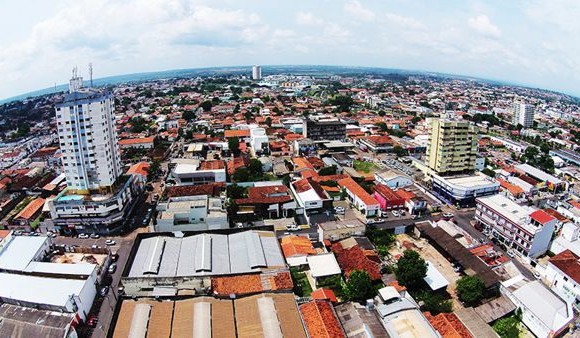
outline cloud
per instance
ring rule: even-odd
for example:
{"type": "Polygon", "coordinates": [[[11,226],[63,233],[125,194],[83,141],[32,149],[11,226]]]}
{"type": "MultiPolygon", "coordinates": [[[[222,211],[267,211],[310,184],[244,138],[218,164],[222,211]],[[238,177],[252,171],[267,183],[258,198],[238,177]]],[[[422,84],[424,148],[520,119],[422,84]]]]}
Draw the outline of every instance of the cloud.
{"type": "Polygon", "coordinates": [[[351,15],[356,18],[362,21],[373,21],[375,18],[375,13],[372,11],[362,6],[360,2],[356,0],[351,0],[346,2],[344,6],[344,10],[347,15],[351,15]]]}
{"type": "Polygon", "coordinates": [[[488,16],[482,14],[468,19],[468,25],[474,30],[480,34],[487,37],[495,39],[499,39],[501,36],[501,30],[495,25],[491,22],[488,16]]]}
{"type": "Polygon", "coordinates": [[[411,17],[404,16],[393,13],[386,13],[385,17],[387,22],[387,23],[391,23],[402,28],[411,29],[421,29],[425,28],[425,25],[418,20],[411,17]]]}

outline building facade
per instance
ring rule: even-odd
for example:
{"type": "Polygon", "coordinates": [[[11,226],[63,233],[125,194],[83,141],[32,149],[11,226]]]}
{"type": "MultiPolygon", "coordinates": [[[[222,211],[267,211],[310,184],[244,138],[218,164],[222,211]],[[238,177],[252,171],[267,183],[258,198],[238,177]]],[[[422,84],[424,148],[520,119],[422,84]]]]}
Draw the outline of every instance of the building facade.
{"type": "Polygon", "coordinates": [[[427,152],[427,165],[440,175],[448,175],[469,173],[474,171],[477,154],[477,128],[466,121],[462,121],[446,119],[432,119],[430,122],[430,134],[427,152]]]}
{"type": "Polygon", "coordinates": [[[534,258],[545,253],[548,249],[557,221],[554,217],[541,210],[536,210],[533,208],[519,205],[505,196],[498,194],[491,196],[477,198],[475,218],[489,234],[496,238],[507,247],[522,256],[534,258]]]}
{"type": "Polygon", "coordinates": [[[315,141],[324,140],[344,140],[346,137],[346,124],[342,122],[337,118],[317,117],[313,117],[304,119],[303,132],[303,136],[310,139],[315,141]]]}
{"type": "Polygon", "coordinates": [[[254,65],[252,68],[252,79],[255,80],[260,80],[262,77],[262,73],[261,66],[257,65],[254,65]]]}
{"type": "Polygon", "coordinates": [[[516,125],[520,124],[525,128],[533,127],[534,113],[534,109],[532,105],[520,102],[514,102],[512,105],[512,110],[514,115],[513,120],[513,124],[516,125]]]}
{"type": "Polygon", "coordinates": [[[82,79],[75,74],[70,82],[69,91],[62,103],[56,105],[56,119],[63,164],[68,188],[79,193],[88,193],[92,191],[110,191],[121,173],[121,167],[114,113],[114,99],[111,93],[104,92],[82,87],[82,79]]]}

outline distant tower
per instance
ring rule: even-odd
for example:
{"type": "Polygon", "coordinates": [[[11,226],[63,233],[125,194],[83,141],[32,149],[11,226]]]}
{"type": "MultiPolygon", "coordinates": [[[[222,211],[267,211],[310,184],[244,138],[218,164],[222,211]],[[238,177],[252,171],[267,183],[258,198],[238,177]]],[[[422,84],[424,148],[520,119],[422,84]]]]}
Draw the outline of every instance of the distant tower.
{"type": "Polygon", "coordinates": [[[93,70],[92,63],[89,63],[89,70],[90,84],[91,89],[93,86],[93,70]]]}
{"type": "Polygon", "coordinates": [[[257,65],[254,65],[252,68],[252,79],[255,80],[259,80],[263,77],[262,76],[261,66],[257,65]]]}
{"type": "Polygon", "coordinates": [[[520,102],[513,102],[512,105],[512,110],[514,115],[513,118],[513,124],[516,125],[521,124],[525,128],[529,128],[533,126],[534,116],[534,109],[532,105],[520,102]]]}
{"type": "Polygon", "coordinates": [[[99,91],[89,88],[83,88],[83,78],[78,76],[77,68],[75,66],[69,86],[70,94],[66,95],[63,103],[56,105],[56,118],[61,150],[63,155],[62,159],[64,164],[67,186],[76,193],[85,194],[95,191],[109,191],[121,174],[121,165],[114,116],[114,98],[112,94],[104,91],[99,91]]]}

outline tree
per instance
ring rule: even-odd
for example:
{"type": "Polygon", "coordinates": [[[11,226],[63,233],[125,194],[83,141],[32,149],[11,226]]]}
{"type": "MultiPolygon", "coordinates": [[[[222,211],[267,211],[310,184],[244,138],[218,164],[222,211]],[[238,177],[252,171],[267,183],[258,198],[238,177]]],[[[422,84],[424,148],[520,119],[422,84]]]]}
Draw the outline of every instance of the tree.
{"type": "Polygon", "coordinates": [[[156,160],[153,160],[149,168],[147,177],[148,181],[150,181],[158,174],[161,169],[161,165],[160,161],[156,160]]]}
{"type": "Polygon", "coordinates": [[[350,274],[348,280],[343,285],[342,289],[342,293],[345,299],[353,301],[363,302],[367,299],[372,298],[375,294],[371,279],[369,275],[366,271],[362,270],[353,270],[350,274]]]}
{"type": "Polygon", "coordinates": [[[324,167],[319,170],[318,174],[322,176],[333,175],[337,174],[336,173],[337,168],[335,165],[331,165],[333,166],[324,167]]]}
{"type": "Polygon", "coordinates": [[[271,117],[267,116],[269,117],[266,117],[265,122],[265,124],[269,127],[273,126],[272,125],[272,121],[271,117]]]}
{"type": "Polygon", "coordinates": [[[211,101],[207,100],[200,104],[200,106],[204,111],[205,112],[209,112],[213,106],[211,101]]]}
{"type": "Polygon", "coordinates": [[[237,199],[245,197],[246,192],[246,188],[245,188],[234,183],[234,184],[231,185],[227,187],[227,197],[231,198],[232,199],[237,199]]]}
{"type": "Polygon", "coordinates": [[[432,315],[436,315],[440,313],[447,313],[452,312],[453,306],[451,300],[447,299],[441,294],[427,291],[423,291],[417,295],[417,299],[423,302],[421,309],[423,311],[429,311],[432,315]]]}
{"type": "Polygon", "coordinates": [[[399,145],[395,145],[393,148],[393,153],[398,157],[406,156],[408,155],[408,151],[399,145]]]}
{"type": "Polygon", "coordinates": [[[459,279],[456,283],[456,288],[459,299],[466,304],[470,306],[477,304],[483,296],[485,286],[483,282],[479,277],[475,276],[464,276],[459,279]]]}
{"type": "Polygon", "coordinates": [[[487,168],[484,168],[481,172],[486,175],[491,177],[495,177],[495,172],[492,170],[486,167],[487,168]]]}
{"type": "Polygon", "coordinates": [[[236,182],[246,182],[250,181],[250,171],[245,167],[241,167],[237,169],[236,169],[233,175],[232,176],[233,181],[236,182]]]}
{"type": "Polygon", "coordinates": [[[257,159],[250,159],[248,167],[251,174],[260,176],[263,172],[263,167],[261,161],[260,161],[257,159]]]}
{"type": "Polygon", "coordinates": [[[239,145],[239,138],[237,137],[232,137],[228,139],[228,146],[229,150],[233,153],[234,157],[235,157],[239,156],[240,152],[239,145]]]}
{"type": "Polygon", "coordinates": [[[182,118],[186,120],[186,121],[190,121],[194,119],[195,117],[195,113],[193,111],[189,110],[182,113],[182,118]]]}
{"type": "Polygon", "coordinates": [[[515,317],[511,317],[503,318],[498,320],[493,326],[494,331],[502,338],[518,338],[520,335],[519,321],[515,317]]]}
{"type": "Polygon", "coordinates": [[[376,126],[383,132],[387,131],[388,129],[387,125],[385,124],[387,123],[382,122],[378,122],[374,124],[376,125],[374,126],[376,126]]]}
{"type": "Polygon", "coordinates": [[[402,256],[399,258],[395,272],[396,277],[400,285],[405,286],[410,289],[417,287],[422,282],[427,272],[427,265],[424,259],[420,257],[419,253],[411,250],[405,250],[402,256]]]}

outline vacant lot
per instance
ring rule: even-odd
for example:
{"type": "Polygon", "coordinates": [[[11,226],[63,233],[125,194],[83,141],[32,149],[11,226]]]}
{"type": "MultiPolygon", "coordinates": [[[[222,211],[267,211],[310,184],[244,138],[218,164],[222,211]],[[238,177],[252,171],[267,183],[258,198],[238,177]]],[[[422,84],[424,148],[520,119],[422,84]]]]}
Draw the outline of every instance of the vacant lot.
{"type": "Polygon", "coordinates": [[[375,164],[371,162],[355,160],[353,164],[354,169],[360,172],[368,173],[376,171],[378,168],[375,164]]]}

